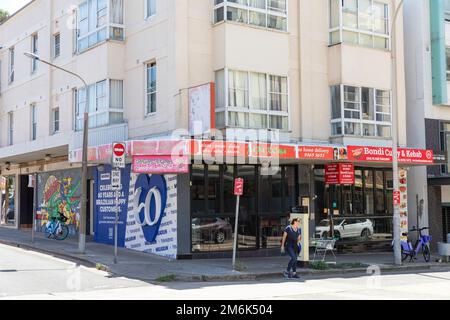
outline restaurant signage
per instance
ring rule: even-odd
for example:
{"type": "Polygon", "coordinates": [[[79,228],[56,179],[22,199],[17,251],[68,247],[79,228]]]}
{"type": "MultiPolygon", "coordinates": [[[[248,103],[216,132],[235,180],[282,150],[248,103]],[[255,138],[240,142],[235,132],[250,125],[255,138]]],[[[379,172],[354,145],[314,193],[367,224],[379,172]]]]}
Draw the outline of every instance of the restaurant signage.
{"type": "MultiPolygon", "coordinates": [[[[393,155],[392,148],[382,147],[371,147],[349,146],[348,149],[348,157],[349,161],[362,162],[393,162],[393,155]]],[[[430,150],[429,150],[398,148],[398,162],[405,164],[434,164],[434,152],[430,150]]]]}
{"type": "Polygon", "coordinates": [[[353,164],[347,163],[342,163],[338,164],[331,164],[325,166],[325,183],[329,185],[351,185],[355,184],[355,169],[353,164]]]}

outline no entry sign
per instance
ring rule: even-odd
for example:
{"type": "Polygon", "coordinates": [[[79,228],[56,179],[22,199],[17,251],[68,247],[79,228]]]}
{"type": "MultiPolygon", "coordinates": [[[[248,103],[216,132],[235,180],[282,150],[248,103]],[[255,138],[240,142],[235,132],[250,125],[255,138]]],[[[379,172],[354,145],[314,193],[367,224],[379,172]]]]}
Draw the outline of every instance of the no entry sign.
{"type": "Polygon", "coordinates": [[[234,193],[235,196],[241,196],[243,195],[244,185],[244,180],[241,178],[239,178],[235,180],[235,184],[234,193]]]}
{"type": "Polygon", "coordinates": [[[116,168],[125,168],[126,164],[126,147],[125,143],[113,143],[113,153],[112,166],[116,168]]]}

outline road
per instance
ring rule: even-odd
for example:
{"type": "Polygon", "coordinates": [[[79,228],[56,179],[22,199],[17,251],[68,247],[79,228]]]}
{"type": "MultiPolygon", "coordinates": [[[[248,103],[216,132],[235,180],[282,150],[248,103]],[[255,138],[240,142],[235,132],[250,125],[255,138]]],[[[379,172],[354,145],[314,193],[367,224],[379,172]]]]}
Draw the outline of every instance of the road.
{"type": "Polygon", "coordinates": [[[370,276],[322,278],[308,278],[303,281],[289,281],[281,279],[272,279],[263,281],[231,283],[187,283],[169,282],[158,285],[145,282],[117,277],[110,277],[104,272],[77,265],[71,262],[17,248],[0,245],[0,299],[42,299],[46,300],[67,299],[79,299],[96,300],[100,299],[177,300],[212,300],[247,299],[253,300],[296,299],[306,300],[311,299],[335,300],[341,299],[450,299],[450,272],[446,271],[409,274],[391,274],[370,276]]]}

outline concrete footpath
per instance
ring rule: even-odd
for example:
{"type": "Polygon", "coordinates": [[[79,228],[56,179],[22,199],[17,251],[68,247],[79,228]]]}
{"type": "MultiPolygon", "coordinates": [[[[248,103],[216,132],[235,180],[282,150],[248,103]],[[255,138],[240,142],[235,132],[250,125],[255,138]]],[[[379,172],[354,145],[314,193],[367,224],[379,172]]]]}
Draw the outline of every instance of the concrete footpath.
{"type": "MultiPolygon", "coordinates": [[[[36,234],[35,243],[31,243],[31,231],[21,231],[0,227],[0,244],[8,245],[22,248],[27,250],[36,251],[72,261],[85,266],[96,268],[109,272],[112,277],[125,277],[149,282],[180,281],[223,281],[256,280],[281,277],[289,258],[285,256],[256,258],[238,258],[239,272],[232,270],[231,259],[189,260],[172,261],[165,258],[123,249],[118,249],[118,264],[113,264],[113,247],[92,242],[88,242],[86,246],[86,253],[82,255],[78,253],[78,244],[77,239],[68,239],[64,241],[59,241],[46,239],[42,234],[36,234]]],[[[367,275],[369,266],[378,266],[381,272],[412,272],[420,270],[450,270],[450,264],[436,262],[439,258],[434,256],[431,263],[424,263],[422,256],[415,263],[405,263],[401,268],[393,265],[392,253],[385,253],[353,254],[337,255],[337,265],[325,270],[309,269],[299,269],[299,274],[309,277],[332,276],[337,276],[346,274],[367,275]]]]}

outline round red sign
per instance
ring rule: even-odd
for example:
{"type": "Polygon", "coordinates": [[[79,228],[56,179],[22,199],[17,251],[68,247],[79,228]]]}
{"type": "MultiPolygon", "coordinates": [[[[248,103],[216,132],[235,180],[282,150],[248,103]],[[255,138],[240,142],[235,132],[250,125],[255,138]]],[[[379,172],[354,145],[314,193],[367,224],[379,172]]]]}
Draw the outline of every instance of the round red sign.
{"type": "Polygon", "coordinates": [[[122,157],[125,153],[125,146],[122,144],[115,144],[113,148],[114,155],[118,157],[122,157]]]}

